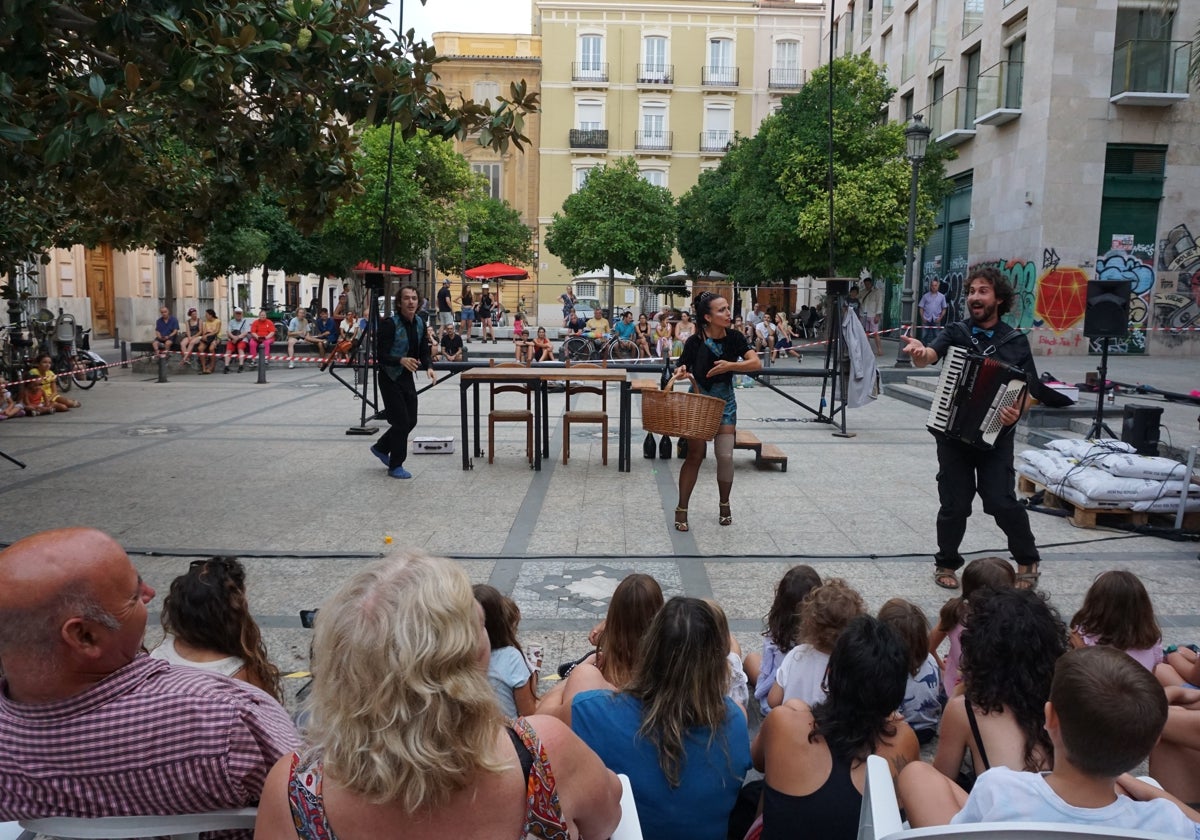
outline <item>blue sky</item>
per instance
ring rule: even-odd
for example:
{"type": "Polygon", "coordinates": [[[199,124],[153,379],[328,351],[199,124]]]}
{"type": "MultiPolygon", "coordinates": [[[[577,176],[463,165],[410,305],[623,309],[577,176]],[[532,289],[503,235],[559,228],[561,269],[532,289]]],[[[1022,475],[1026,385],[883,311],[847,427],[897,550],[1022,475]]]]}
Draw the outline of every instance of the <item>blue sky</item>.
{"type": "Polygon", "coordinates": [[[416,29],[417,37],[430,41],[432,33],[438,31],[526,33],[530,31],[530,0],[430,0],[422,7],[420,0],[391,0],[387,7],[388,28],[394,31],[398,27],[400,6],[403,1],[403,29],[416,29]]]}

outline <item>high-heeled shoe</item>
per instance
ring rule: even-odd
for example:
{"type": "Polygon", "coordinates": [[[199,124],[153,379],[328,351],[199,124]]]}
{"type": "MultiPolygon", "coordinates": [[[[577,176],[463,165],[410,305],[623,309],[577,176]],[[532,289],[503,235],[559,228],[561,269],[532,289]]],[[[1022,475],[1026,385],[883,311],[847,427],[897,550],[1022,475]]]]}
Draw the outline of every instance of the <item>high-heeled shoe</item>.
{"type": "Polygon", "coordinates": [[[726,502],[719,503],[719,525],[724,526],[728,526],[732,524],[732,517],[730,503],[726,502]]]}
{"type": "Polygon", "coordinates": [[[689,530],[689,525],[687,519],[688,508],[678,507],[675,510],[675,519],[674,526],[677,531],[686,532],[689,530]],[[681,512],[683,516],[681,520],[680,516],[681,512]]]}

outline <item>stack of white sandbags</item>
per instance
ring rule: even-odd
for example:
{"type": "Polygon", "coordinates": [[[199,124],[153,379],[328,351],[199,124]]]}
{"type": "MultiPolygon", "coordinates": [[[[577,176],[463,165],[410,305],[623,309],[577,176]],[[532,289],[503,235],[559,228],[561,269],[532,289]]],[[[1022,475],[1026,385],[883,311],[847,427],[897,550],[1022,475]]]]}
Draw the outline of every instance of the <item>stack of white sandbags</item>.
{"type": "Polygon", "coordinates": [[[1017,455],[1016,468],[1019,473],[1047,487],[1050,492],[1083,508],[1172,513],[1178,510],[1180,495],[1185,495],[1185,511],[1200,511],[1200,486],[1193,476],[1186,476],[1186,465],[1171,459],[1138,455],[1132,446],[1121,441],[1108,439],[1090,440],[1060,439],[1048,442],[1045,450],[1027,450],[1017,455]]]}

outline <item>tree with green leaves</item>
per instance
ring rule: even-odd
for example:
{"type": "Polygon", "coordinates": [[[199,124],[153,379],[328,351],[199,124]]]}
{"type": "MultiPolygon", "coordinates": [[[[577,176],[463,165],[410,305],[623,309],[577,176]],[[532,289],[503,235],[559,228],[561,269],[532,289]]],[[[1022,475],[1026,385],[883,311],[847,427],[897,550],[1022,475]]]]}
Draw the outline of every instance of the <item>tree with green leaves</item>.
{"type": "Polygon", "coordinates": [[[522,221],[519,213],[505,201],[488,197],[463,200],[456,205],[450,218],[440,227],[435,236],[436,267],[446,274],[457,274],[464,258],[458,232],[465,227],[469,234],[465,258],[468,268],[492,262],[501,262],[520,265],[532,262],[532,231],[522,221]]]}
{"type": "Polygon", "coordinates": [[[650,184],[640,175],[635,159],[627,157],[593,169],[588,174],[583,186],[565,200],[561,211],[556,212],[546,232],[545,245],[574,275],[606,265],[609,267],[608,306],[611,312],[614,304],[614,270],[634,275],[644,284],[669,272],[676,235],[676,209],[673,197],[668,189],[650,184]]]}
{"type": "Polygon", "coordinates": [[[735,188],[734,177],[745,154],[746,140],[738,139],[716,169],[702,172],[697,182],[678,202],[678,247],[686,272],[694,278],[719,270],[744,285],[753,285],[764,279],[751,258],[744,241],[733,227],[732,217],[734,209],[743,198],[735,188]]]}
{"type": "Polygon", "coordinates": [[[395,124],[399,140],[413,137],[419,129],[438,136],[463,138],[476,131],[481,141],[502,150],[525,143],[523,115],[537,106],[537,95],[517,83],[492,106],[448,99],[437,83],[435,50],[409,33],[397,42],[382,30],[387,0],[167,0],[151,3],[85,2],[81,0],[5,0],[0,20],[0,206],[0,274],[57,246],[106,242],[118,248],[176,249],[199,241],[211,221],[264,184],[283,197],[288,217],[304,231],[318,229],[338,199],[351,193],[356,179],[357,125],[395,124]]]}

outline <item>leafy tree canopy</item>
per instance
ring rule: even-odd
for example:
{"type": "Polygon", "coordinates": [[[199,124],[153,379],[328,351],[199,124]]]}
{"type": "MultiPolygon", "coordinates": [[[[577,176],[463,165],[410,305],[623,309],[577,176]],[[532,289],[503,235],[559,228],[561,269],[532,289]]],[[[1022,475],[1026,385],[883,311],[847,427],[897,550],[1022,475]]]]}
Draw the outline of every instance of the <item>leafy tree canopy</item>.
{"type": "Polygon", "coordinates": [[[713,271],[720,271],[745,284],[754,283],[764,279],[752,260],[743,240],[733,227],[732,214],[741,198],[734,184],[734,176],[745,152],[747,140],[739,139],[725,156],[717,169],[701,172],[697,183],[678,200],[678,247],[686,272],[695,278],[713,271]]]}
{"type": "Polygon", "coordinates": [[[459,232],[464,225],[469,233],[466,253],[467,268],[493,262],[527,265],[532,261],[532,231],[522,221],[519,213],[504,201],[485,197],[470,199],[459,203],[446,223],[442,224],[436,235],[437,268],[446,274],[457,274],[461,269],[463,257],[462,247],[459,241],[459,232]]]}
{"type": "Polygon", "coordinates": [[[536,108],[537,96],[518,83],[491,108],[471,101],[450,101],[436,85],[436,52],[410,32],[396,43],[380,29],[386,0],[170,0],[151,3],[71,0],[5,0],[0,18],[0,172],[0,271],[56,245],[107,242],[119,248],[150,246],[171,249],[199,241],[209,221],[261,185],[278,189],[290,217],[306,230],[315,229],[354,181],[356,142],[352,125],[394,121],[402,138],[412,137],[419,128],[442,137],[461,137],[478,130],[480,141],[502,149],[525,144],[523,114],[536,108]]]}
{"type": "Polygon", "coordinates": [[[546,233],[545,245],[574,275],[607,265],[612,269],[637,276],[643,282],[669,272],[676,233],[676,208],[670,190],[650,184],[640,175],[634,158],[621,158],[609,164],[592,169],[581,188],[566,199],[560,212],[556,212],[546,233]]]}

